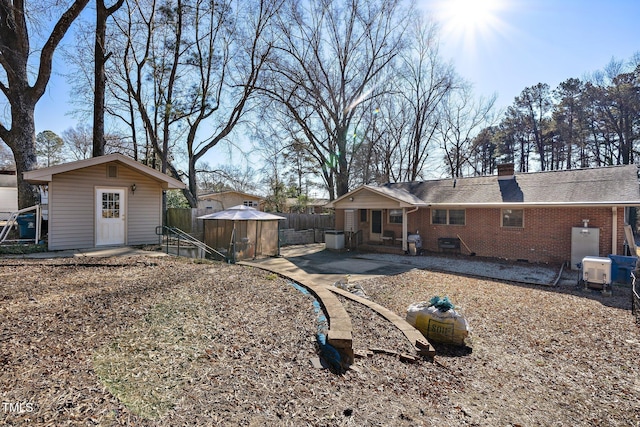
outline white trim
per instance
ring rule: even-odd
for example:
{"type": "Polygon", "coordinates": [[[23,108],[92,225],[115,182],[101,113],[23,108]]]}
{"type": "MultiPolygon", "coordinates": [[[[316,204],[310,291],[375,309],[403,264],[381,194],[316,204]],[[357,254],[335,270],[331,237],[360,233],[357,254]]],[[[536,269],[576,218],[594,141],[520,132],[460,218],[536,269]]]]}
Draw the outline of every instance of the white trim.
{"type": "Polygon", "coordinates": [[[25,180],[33,184],[46,184],[52,181],[53,174],[54,175],[111,162],[119,162],[130,168],[159,182],[163,182],[162,189],[183,189],[186,187],[184,183],[150,167],[144,165],[122,154],[115,153],[112,154],[76,161],[41,169],[25,172],[23,175],[25,180]]]}
{"type": "Polygon", "coordinates": [[[613,255],[617,255],[617,207],[612,207],[612,249],[611,254],[613,255]]]}
{"type": "Polygon", "coordinates": [[[503,203],[432,203],[428,204],[428,207],[442,208],[451,207],[467,207],[471,208],[475,207],[482,208],[521,208],[544,207],[610,207],[633,206],[640,206],[640,200],[636,201],[615,201],[593,202],[584,201],[582,202],[555,202],[503,203]]]}
{"type": "Polygon", "coordinates": [[[101,246],[106,246],[123,245],[127,244],[128,238],[128,213],[129,209],[128,204],[128,187],[106,186],[94,186],[94,244],[96,247],[101,246]],[[110,242],[104,243],[98,241],[100,220],[102,212],[101,207],[99,210],[98,205],[102,206],[102,200],[97,196],[103,192],[117,192],[115,191],[122,192],[122,199],[120,200],[119,215],[118,219],[122,219],[122,242],[110,242]]]}

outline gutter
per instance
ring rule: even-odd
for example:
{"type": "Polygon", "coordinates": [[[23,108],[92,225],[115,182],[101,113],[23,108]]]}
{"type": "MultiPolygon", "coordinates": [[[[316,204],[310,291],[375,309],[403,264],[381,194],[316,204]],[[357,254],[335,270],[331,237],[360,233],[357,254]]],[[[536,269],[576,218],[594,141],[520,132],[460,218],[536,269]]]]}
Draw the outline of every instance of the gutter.
{"type": "Polygon", "coordinates": [[[584,201],[578,202],[566,202],[562,203],[554,202],[524,202],[498,203],[494,202],[488,203],[431,203],[426,207],[478,207],[513,208],[536,207],[609,207],[632,206],[640,206],[640,200],[635,201],[617,201],[595,202],[584,201]]]}
{"type": "Polygon", "coordinates": [[[417,206],[410,210],[406,210],[406,208],[403,208],[403,212],[402,235],[402,248],[405,253],[408,249],[408,244],[407,240],[408,232],[408,226],[407,222],[408,222],[407,218],[408,214],[413,213],[419,210],[421,206],[417,206]]]}

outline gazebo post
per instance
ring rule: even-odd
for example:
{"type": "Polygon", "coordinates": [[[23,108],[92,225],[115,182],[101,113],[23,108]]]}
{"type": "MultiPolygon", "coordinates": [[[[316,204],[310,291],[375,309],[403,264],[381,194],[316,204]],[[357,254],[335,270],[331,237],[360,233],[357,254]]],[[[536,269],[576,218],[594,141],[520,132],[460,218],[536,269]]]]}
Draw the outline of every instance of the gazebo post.
{"type": "Polygon", "coordinates": [[[280,251],[280,232],[279,234],[280,228],[280,222],[278,219],[277,224],[277,257],[279,257],[281,256],[280,251]]]}
{"type": "Polygon", "coordinates": [[[256,229],[255,239],[254,248],[254,255],[253,259],[255,260],[257,255],[258,243],[258,227],[259,221],[255,220],[256,224],[255,230],[256,229]]]}
{"type": "Polygon", "coordinates": [[[232,259],[232,263],[236,264],[236,248],[235,241],[236,227],[236,223],[237,222],[233,221],[233,225],[231,237],[231,245],[232,259]]]}

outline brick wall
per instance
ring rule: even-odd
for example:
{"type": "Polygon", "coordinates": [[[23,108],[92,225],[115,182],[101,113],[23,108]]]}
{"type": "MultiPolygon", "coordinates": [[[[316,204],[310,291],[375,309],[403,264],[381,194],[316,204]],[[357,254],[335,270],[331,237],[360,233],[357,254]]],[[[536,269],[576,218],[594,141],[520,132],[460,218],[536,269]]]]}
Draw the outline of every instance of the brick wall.
{"type": "MultiPolygon", "coordinates": [[[[455,237],[459,235],[474,253],[480,256],[516,260],[526,260],[530,262],[559,263],[571,260],[571,227],[582,227],[582,219],[590,219],[589,227],[600,228],[600,256],[606,256],[612,252],[612,222],[613,216],[611,207],[592,208],[524,208],[524,228],[501,227],[501,210],[497,208],[466,208],[466,222],[465,226],[447,225],[431,225],[431,209],[420,209],[416,212],[409,214],[407,228],[411,235],[418,229],[422,237],[424,248],[429,251],[438,252],[437,240],[440,237],[455,237]]],[[[624,208],[617,208],[617,253],[622,255],[624,238],[624,208]]],[[[386,211],[383,211],[383,230],[394,230],[396,237],[400,237],[402,232],[402,224],[389,224],[386,211]]],[[[370,228],[370,222],[360,222],[358,213],[358,224],[367,242],[370,228]]],[[[336,229],[342,229],[344,222],[344,211],[336,210],[336,229]]],[[[467,252],[462,244],[461,251],[467,252]]]]}
{"type": "MultiPolygon", "coordinates": [[[[609,206],[601,208],[525,208],[524,213],[524,228],[500,227],[501,209],[466,209],[466,226],[433,225],[427,220],[423,236],[423,245],[429,250],[437,251],[437,237],[454,237],[458,234],[478,256],[494,257],[515,260],[519,259],[534,262],[560,263],[571,259],[571,228],[583,226],[582,219],[590,219],[589,227],[600,228],[600,257],[612,253],[612,210],[609,206]]],[[[624,237],[623,227],[624,223],[624,208],[617,208],[617,254],[622,253],[624,237]]]]}

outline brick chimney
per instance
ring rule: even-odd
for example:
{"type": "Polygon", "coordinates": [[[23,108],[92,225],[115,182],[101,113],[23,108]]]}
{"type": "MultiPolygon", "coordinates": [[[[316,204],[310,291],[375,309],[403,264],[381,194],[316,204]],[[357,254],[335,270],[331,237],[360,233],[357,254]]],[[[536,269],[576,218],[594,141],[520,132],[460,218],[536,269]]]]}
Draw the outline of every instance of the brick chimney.
{"type": "Polygon", "coordinates": [[[514,163],[505,163],[507,164],[503,164],[497,165],[498,175],[499,178],[504,178],[504,179],[513,177],[514,175],[514,163]]]}

